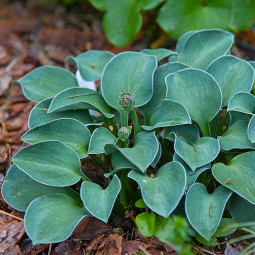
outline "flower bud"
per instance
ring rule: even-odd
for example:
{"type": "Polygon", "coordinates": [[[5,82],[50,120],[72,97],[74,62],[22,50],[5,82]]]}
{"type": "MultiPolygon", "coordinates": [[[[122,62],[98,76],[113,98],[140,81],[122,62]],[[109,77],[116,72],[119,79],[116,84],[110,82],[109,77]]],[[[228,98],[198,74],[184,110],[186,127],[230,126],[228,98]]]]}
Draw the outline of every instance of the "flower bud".
{"type": "Polygon", "coordinates": [[[121,100],[118,101],[118,103],[122,106],[122,110],[129,111],[131,111],[133,108],[135,104],[134,100],[133,100],[131,95],[128,93],[121,93],[121,100]]]}
{"type": "Polygon", "coordinates": [[[121,141],[127,141],[131,133],[132,129],[132,127],[130,126],[126,127],[124,127],[120,128],[118,132],[118,136],[121,141]]]}

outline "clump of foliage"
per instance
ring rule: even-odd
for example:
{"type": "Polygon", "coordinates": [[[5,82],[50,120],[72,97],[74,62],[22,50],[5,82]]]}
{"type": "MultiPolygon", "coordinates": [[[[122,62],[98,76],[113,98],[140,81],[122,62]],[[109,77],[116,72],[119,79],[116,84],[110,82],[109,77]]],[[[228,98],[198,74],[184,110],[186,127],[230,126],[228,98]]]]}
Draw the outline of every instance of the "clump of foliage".
{"type": "Polygon", "coordinates": [[[86,216],[93,216],[107,223],[110,216],[121,216],[125,210],[135,210],[139,213],[136,218],[137,225],[142,234],[146,236],[154,235],[164,242],[181,242],[189,232],[185,223],[173,215],[184,215],[196,234],[196,238],[202,242],[217,243],[217,237],[228,235],[236,230],[239,222],[254,221],[255,199],[255,96],[251,93],[254,81],[254,63],[235,57],[229,53],[235,39],[233,34],[224,30],[212,29],[186,33],[178,40],[176,52],[165,49],[147,50],[140,52],[124,52],[117,55],[107,51],[88,51],[76,57],[68,57],[66,62],[76,66],[85,80],[90,81],[101,80],[101,91],[97,92],[87,88],[80,88],[74,75],[65,69],[51,66],[38,67],[16,82],[21,86],[24,94],[28,99],[39,102],[31,111],[29,119],[29,131],[21,138],[30,145],[21,149],[12,159],[13,163],[6,176],[2,189],[2,195],[6,202],[16,209],[25,212],[25,229],[34,244],[59,242],[68,238],[78,223],[86,216]],[[103,170],[110,183],[106,189],[91,181],[81,170],[80,160],[90,155],[103,170]],[[169,56],[169,63],[159,65],[158,61],[169,56]],[[111,160],[111,167],[103,161],[101,155],[111,160]],[[95,116],[90,115],[89,110],[93,110],[101,114],[95,116]],[[173,229],[179,229],[178,235],[172,236],[173,229]]]}
{"type": "Polygon", "coordinates": [[[106,13],[103,19],[103,27],[108,40],[115,45],[121,47],[133,41],[142,26],[142,16],[141,12],[154,9],[164,2],[158,13],[157,23],[163,30],[167,32],[170,37],[177,39],[183,34],[191,30],[218,28],[231,31],[240,31],[249,27],[252,25],[255,19],[255,1],[231,0],[183,0],[181,1],[171,0],[110,0],[106,1],[98,0],[89,0],[90,3],[97,9],[106,13]]]}

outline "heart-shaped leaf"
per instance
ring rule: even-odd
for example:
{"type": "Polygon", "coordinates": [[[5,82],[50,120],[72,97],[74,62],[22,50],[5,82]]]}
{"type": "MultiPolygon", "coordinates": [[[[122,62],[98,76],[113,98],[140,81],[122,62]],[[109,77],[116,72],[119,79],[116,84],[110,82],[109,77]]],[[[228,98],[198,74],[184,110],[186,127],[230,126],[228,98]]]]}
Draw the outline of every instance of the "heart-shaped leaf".
{"type": "Polygon", "coordinates": [[[193,228],[203,237],[209,242],[213,235],[216,231],[220,223],[221,218],[227,202],[233,192],[222,186],[219,187],[211,194],[208,193],[205,186],[199,183],[196,183],[191,186],[186,195],[185,206],[186,214],[189,221],[193,228]]]}
{"type": "Polygon", "coordinates": [[[47,141],[28,146],[21,149],[12,159],[15,165],[16,165],[33,179],[40,183],[47,185],[60,187],[69,186],[74,184],[79,181],[82,175],[80,168],[80,161],[78,156],[73,150],[68,147],[57,141],[47,141]]]}
{"type": "Polygon", "coordinates": [[[184,168],[186,172],[186,189],[184,190],[188,190],[191,185],[195,183],[200,174],[206,170],[211,168],[211,164],[207,164],[201,167],[200,167],[194,171],[192,171],[190,167],[185,163],[182,158],[177,155],[179,154],[174,153],[173,157],[173,161],[179,162],[184,168]]]}
{"type": "Polygon", "coordinates": [[[255,209],[255,205],[250,203],[246,200],[234,193],[231,197],[230,199],[229,206],[230,212],[233,219],[240,223],[246,222],[250,222],[255,221],[255,215],[254,213],[255,209]]]}
{"type": "Polygon", "coordinates": [[[175,135],[184,137],[187,142],[189,143],[193,143],[198,139],[200,138],[199,131],[195,124],[193,123],[194,124],[179,125],[177,126],[167,127],[165,133],[164,137],[174,142],[175,140],[175,135]]]}
{"type": "Polygon", "coordinates": [[[97,92],[91,89],[85,88],[72,88],[63,91],[56,95],[52,100],[49,108],[48,113],[52,113],[52,112],[69,110],[78,109],[92,109],[101,112],[104,116],[108,118],[112,118],[114,116],[111,112],[110,108],[106,103],[101,95],[97,92]]]}
{"type": "Polygon", "coordinates": [[[169,63],[162,65],[157,68],[154,75],[153,86],[153,93],[152,97],[148,103],[140,108],[145,117],[147,125],[149,125],[150,117],[151,119],[151,114],[155,112],[160,104],[161,104],[162,100],[166,98],[166,91],[167,87],[166,86],[165,79],[167,75],[183,69],[188,68],[188,66],[184,64],[180,63],[169,63]]]}
{"type": "Polygon", "coordinates": [[[135,219],[135,222],[139,231],[142,235],[146,237],[150,237],[150,236],[154,235],[155,231],[155,225],[156,217],[154,213],[153,212],[149,213],[150,212],[145,212],[137,215],[135,219]]]}
{"type": "Polygon", "coordinates": [[[16,166],[12,165],[8,171],[5,178],[1,191],[3,197],[5,201],[17,210],[24,212],[32,201],[37,198],[46,195],[50,194],[59,193],[65,194],[71,197],[76,201],[80,201],[79,194],[74,191],[68,187],[59,187],[47,186],[39,183],[35,181],[22,171],[16,166]]]}
{"type": "Polygon", "coordinates": [[[248,136],[249,140],[253,143],[255,143],[255,117],[254,117],[255,115],[252,115],[254,116],[250,119],[248,127],[248,136]]]}
{"type": "Polygon", "coordinates": [[[106,154],[111,154],[117,151],[118,151],[127,159],[139,169],[144,173],[154,160],[157,154],[159,146],[159,143],[154,133],[153,132],[149,132],[143,131],[145,132],[139,132],[135,138],[134,148],[120,148],[116,145],[110,144],[105,145],[105,150],[106,154]]]}
{"type": "Polygon", "coordinates": [[[122,106],[117,102],[120,98],[122,93],[129,93],[132,97],[135,103],[135,107],[141,106],[145,104],[150,100],[152,96],[153,82],[153,75],[157,65],[156,57],[147,55],[142,53],[134,52],[124,52],[126,53],[121,53],[112,58],[112,59],[106,66],[104,72],[102,76],[102,93],[104,98],[109,105],[117,110],[122,111],[122,106]]]}
{"type": "Polygon", "coordinates": [[[186,184],[186,176],[185,171],[183,167],[180,163],[176,162],[170,162],[161,167],[157,172],[155,177],[152,178],[144,174],[141,174],[134,170],[129,173],[128,176],[137,182],[141,189],[143,199],[146,205],[152,210],[156,213],[166,218],[168,217],[178,204],[184,192],[186,184]]]}
{"type": "Polygon", "coordinates": [[[63,90],[72,87],[78,87],[77,81],[74,75],[70,72],[64,69],[59,67],[49,66],[42,66],[33,70],[17,81],[14,82],[21,85],[24,95],[30,100],[38,102],[47,98],[53,97],[58,93],[63,90]]]}
{"type": "Polygon", "coordinates": [[[22,140],[27,143],[33,144],[46,141],[55,140],[60,142],[74,150],[78,154],[81,159],[87,157],[87,152],[90,138],[91,134],[87,127],[83,125],[80,121],[73,119],[58,119],[43,125],[31,129],[22,136],[22,140]]]}
{"type": "Polygon", "coordinates": [[[223,185],[232,190],[239,195],[251,203],[255,204],[255,152],[254,151],[250,152],[247,152],[239,155],[232,159],[227,166],[221,163],[218,163],[213,166],[212,171],[213,175],[216,179],[219,182],[223,185]]]}
{"type": "Polygon", "coordinates": [[[100,79],[103,72],[103,70],[105,66],[111,59],[114,55],[112,52],[106,51],[92,50],[83,53],[76,57],[69,56],[66,59],[67,62],[72,65],[76,65],[80,73],[82,78],[87,81],[95,81],[100,79]]]}
{"type": "Polygon", "coordinates": [[[153,115],[151,116],[150,121],[150,126],[142,126],[143,129],[147,130],[151,130],[160,127],[177,126],[175,125],[191,124],[191,120],[189,114],[185,108],[179,103],[172,100],[166,99],[164,100],[163,100],[159,107],[153,115]]]}
{"type": "Polygon", "coordinates": [[[178,49],[178,61],[189,65],[193,67],[198,68],[204,70],[208,67],[211,62],[220,56],[225,55],[230,49],[233,44],[234,40],[234,35],[229,32],[217,29],[207,29],[203,30],[197,31],[188,36],[188,37],[183,48],[181,52],[178,49]]]}
{"type": "Polygon", "coordinates": [[[152,55],[156,57],[157,59],[157,61],[159,61],[165,58],[170,56],[171,55],[177,55],[177,53],[171,50],[163,48],[159,48],[157,49],[145,49],[140,52],[142,52],[148,55],[152,55]]]}
{"type": "Polygon", "coordinates": [[[211,162],[216,158],[220,151],[220,147],[219,142],[218,140],[211,137],[203,137],[197,140],[196,140],[194,144],[189,144],[185,139],[185,138],[180,136],[176,136],[174,147],[176,153],[189,165],[192,170],[193,171],[194,171],[198,168],[207,164],[211,162]]]}
{"type": "Polygon", "coordinates": [[[221,108],[222,95],[219,87],[217,83],[211,75],[203,71],[196,69],[185,69],[172,74],[171,74],[166,77],[167,89],[167,98],[171,99],[180,103],[186,108],[190,115],[192,119],[198,123],[202,131],[205,136],[209,136],[209,122],[214,118],[221,108]],[[214,95],[213,97],[210,95],[214,95]]]}
{"type": "Polygon", "coordinates": [[[107,144],[114,144],[117,142],[117,138],[111,133],[109,129],[102,127],[94,130],[93,135],[92,133],[89,145],[88,154],[99,154],[104,153],[104,146],[107,144]]]}
{"type": "Polygon", "coordinates": [[[29,122],[28,124],[30,129],[34,128],[38,126],[43,125],[57,119],[64,118],[70,118],[78,120],[84,124],[85,125],[91,125],[91,124],[95,125],[98,123],[95,123],[90,115],[88,110],[69,110],[60,112],[48,113],[47,112],[50,105],[52,99],[46,99],[40,102],[31,110],[29,118],[29,122]]]}
{"type": "Polygon", "coordinates": [[[239,92],[241,93],[237,93],[230,98],[227,110],[230,111],[238,112],[243,113],[250,114],[252,115],[255,109],[255,96],[249,93],[245,92],[239,92]]]}
{"type": "Polygon", "coordinates": [[[236,122],[232,125],[230,127],[223,135],[218,137],[218,139],[220,143],[221,148],[226,151],[229,151],[235,149],[255,149],[255,145],[250,142],[248,138],[247,132],[248,124],[249,122],[245,120],[241,120],[236,122]]]}
{"type": "Polygon", "coordinates": [[[51,194],[36,199],[30,204],[26,211],[25,218],[25,226],[26,232],[31,239],[34,245],[42,243],[54,243],[61,242],[67,239],[72,233],[75,228],[78,224],[84,217],[89,216],[89,214],[84,207],[68,196],[63,194],[51,194]]]}
{"type": "Polygon", "coordinates": [[[120,181],[116,175],[114,175],[114,176],[107,188],[103,191],[102,187],[97,184],[92,182],[84,181],[82,184],[80,194],[81,192],[81,197],[85,207],[89,212],[90,214],[99,219],[107,223],[112,210],[116,199],[119,193],[121,188],[121,184],[120,181]]]}
{"type": "Polygon", "coordinates": [[[206,71],[212,75],[216,80],[218,84],[221,89],[223,97],[222,106],[227,106],[229,100],[235,93],[242,92],[250,92],[253,84],[254,78],[254,71],[251,65],[246,61],[237,57],[228,55],[229,56],[222,56],[218,58],[210,64],[206,71]]]}

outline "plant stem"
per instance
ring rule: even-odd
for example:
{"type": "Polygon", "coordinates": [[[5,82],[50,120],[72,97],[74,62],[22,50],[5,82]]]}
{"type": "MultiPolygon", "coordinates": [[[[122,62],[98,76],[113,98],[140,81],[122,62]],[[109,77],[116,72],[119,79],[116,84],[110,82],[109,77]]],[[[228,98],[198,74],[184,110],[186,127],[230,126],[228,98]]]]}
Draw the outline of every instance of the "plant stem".
{"type": "Polygon", "coordinates": [[[226,125],[230,118],[230,116],[228,112],[221,121],[217,129],[216,134],[218,135],[222,132],[222,128],[226,125]]]}
{"type": "Polygon", "coordinates": [[[121,127],[127,127],[128,125],[128,118],[129,112],[128,111],[124,111],[124,110],[120,112],[121,122],[121,127]]]}
{"type": "Polygon", "coordinates": [[[121,189],[119,194],[120,200],[121,203],[124,208],[128,207],[127,206],[127,199],[126,192],[125,183],[126,175],[126,171],[122,170],[121,173],[120,177],[121,185],[121,189]]]}
{"type": "Polygon", "coordinates": [[[82,180],[91,182],[90,178],[89,180],[81,171],[82,177],[81,175],[82,180]]]}
{"type": "Polygon", "coordinates": [[[136,136],[139,131],[139,124],[137,116],[137,114],[134,108],[131,110],[131,114],[133,122],[134,132],[134,136],[136,136]]]}
{"type": "Polygon", "coordinates": [[[209,126],[207,125],[203,125],[205,126],[201,126],[201,131],[203,136],[210,136],[209,126]]]}
{"type": "Polygon", "coordinates": [[[108,168],[106,166],[101,160],[100,158],[95,155],[90,154],[91,158],[93,158],[95,161],[101,168],[105,173],[109,173],[110,172],[108,168]]]}

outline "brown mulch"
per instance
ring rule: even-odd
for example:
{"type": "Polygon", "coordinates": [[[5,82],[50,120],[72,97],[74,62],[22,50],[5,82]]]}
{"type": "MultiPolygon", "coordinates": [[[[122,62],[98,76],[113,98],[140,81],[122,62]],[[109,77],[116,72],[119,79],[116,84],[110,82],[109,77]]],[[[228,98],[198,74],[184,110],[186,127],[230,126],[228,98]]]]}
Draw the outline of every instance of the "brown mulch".
{"type": "MultiPolygon", "coordinates": [[[[91,7],[86,5],[80,10],[74,8],[68,10],[62,6],[39,5],[37,1],[7,0],[0,4],[0,128],[0,188],[7,170],[11,164],[11,157],[19,150],[26,145],[20,138],[28,129],[28,116],[35,103],[27,100],[23,95],[20,87],[13,86],[11,82],[20,78],[37,66],[50,64],[65,67],[65,58],[70,55],[77,55],[84,51],[94,49],[109,50],[115,53],[126,50],[148,48],[154,39],[144,37],[144,31],[140,32],[136,42],[121,49],[113,46],[108,42],[103,34],[100,21],[103,14],[98,13],[91,7]]],[[[154,237],[150,238],[144,238],[135,230],[133,221],[129,218],[122,220],[116,220],[117,224],[106,224],[92,217],[88,217],[79,224],[69,239],[59,244],[43,244],[32,246],[31,241],[24,232],[23,213],[17,211],[6,204],[0,194],[0,255],[37,254],[72,255],[94,254],[98,255],[125,254],[164,254],[176,254],[174,250],[154,237]]],[[[242,49],[234,47],[234,54],[241,56],[249,55],[255,44],[254,33],[247,31],[239,34],[238,45],[246,45],[242,49]]],[[[159,46],[174,45],[172,39],[165,39],[159,46]]],[[[198,250],[197,253],[208,254],[203,250],[198,250]]],[[[88,158],[83,164],[91,164],[88,158]]],[[[99,176],[94,176],[97,180],[102,181],[99,176]]],[[[252,52],[251,57],[255,58],[252,52]]]]}

